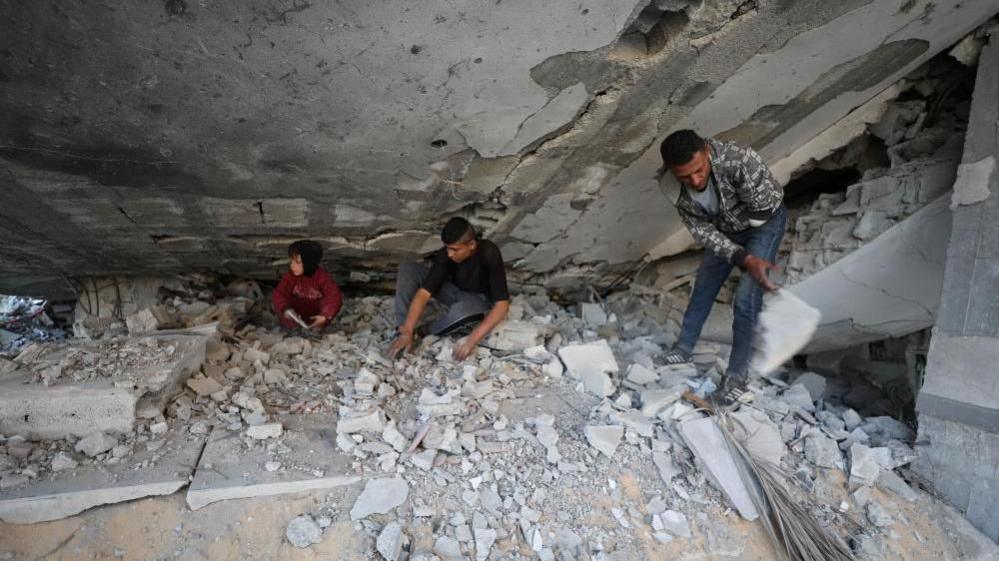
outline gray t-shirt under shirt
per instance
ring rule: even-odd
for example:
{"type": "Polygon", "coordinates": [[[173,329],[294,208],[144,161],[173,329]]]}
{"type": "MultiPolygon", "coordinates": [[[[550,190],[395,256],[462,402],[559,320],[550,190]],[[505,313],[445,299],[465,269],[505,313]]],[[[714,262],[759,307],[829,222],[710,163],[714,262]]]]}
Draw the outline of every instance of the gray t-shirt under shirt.
{"type": "Polygon", "coordinates": [[[719,212],[719,199],[713,177],[709,176],[705,190],[699,192],[691,188],[687,188],[688,193],[695,202],[699,203],[710,216],[716,216],[719,212]]]}

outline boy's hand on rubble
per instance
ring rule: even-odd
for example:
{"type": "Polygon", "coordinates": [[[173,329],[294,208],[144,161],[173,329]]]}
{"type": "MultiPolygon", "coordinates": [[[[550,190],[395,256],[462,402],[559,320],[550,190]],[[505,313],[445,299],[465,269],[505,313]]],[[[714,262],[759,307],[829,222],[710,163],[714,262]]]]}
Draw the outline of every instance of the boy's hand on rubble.
{"type": "Polygon", "coordinates": [[[457,361],[463,361],[475,352],[477,344],[471,337],[467,337],[453,348],[452,355],[453,359],[457,361]]]}
{"type": "Polygon", "coordinates": [[[310,324],[310,328],[315,329],[320,329],[324,327],[328,323],[328,319],[322,315],[315,315],[310,318],[314,321],[310,324]]]}
{"type": "Polygon", "coordinates": [[[768,271],[780,269],[777,265],[765,259],[752,255],[748,255],[743,264],[745,268],[760,285],[767,291],[774,291],[777,287],[768,278],[768,271]]]}
{"type": "Polygon", "coordinates": [[[413,336],[412,332],[400,328],[400,334],[393,342],[389,349],[388,353],[390,358],[395,359],[402,352],[411,352],[413,345],[413,336]]]}

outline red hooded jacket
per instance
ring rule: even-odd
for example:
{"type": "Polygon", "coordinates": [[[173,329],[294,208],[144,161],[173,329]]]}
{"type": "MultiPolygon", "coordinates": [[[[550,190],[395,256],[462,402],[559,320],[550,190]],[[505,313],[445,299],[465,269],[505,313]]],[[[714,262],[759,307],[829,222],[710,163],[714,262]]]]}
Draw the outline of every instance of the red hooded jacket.
{"type": "Polygon", "coordinates": [[[295,276],[289,272],[285,272],[280,282],[274,291],[272,297],[275,312],[281,324],[286,327],[291,328],[298,327],[295,323],[283,315],[285,310],[290,307],[307,323],[312,323],[312,316],[323,315],[331,322],[341,309],[343,299],[341,291],[331,276],[323,267],[319,266],[312,276],[295,276]]]}

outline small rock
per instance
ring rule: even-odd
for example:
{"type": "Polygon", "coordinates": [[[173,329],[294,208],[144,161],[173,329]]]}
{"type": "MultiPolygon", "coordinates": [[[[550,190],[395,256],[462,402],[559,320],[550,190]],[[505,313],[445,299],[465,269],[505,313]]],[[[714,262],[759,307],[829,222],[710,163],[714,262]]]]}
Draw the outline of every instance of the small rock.
{"type": "Polygon", "coordinates": [[[890,527],[893,523],[893,519],[880,504],[874,501],[868,503],[866,512],[868,520],[877,526],[883,528],[890,527]]]}
{"type": "Polygon", "coordinates": [[[212,378],[204,377],[194,377],[187,380],[186,385],[199,396],[208,396],[224,389],[222,385],[212,378]]]}
{"type": "Polygon", "coordinates": [[[870,448],[861,444],[853,444],[850,448],[850,483],[869,486],[874,484],[885,467],[891,464],[891,454],[889,448],[870,448]]]}
{"type": "Polygon", "coordinates": [[[151,433],[156,434],[162,434],[168,431],[169,428],[167,423],[165,421],[161,421],[150,425],[149,429],[151,433]]]}
{"type": "Polygon", "coordinates": [[[397,561],[401,553],[403,542],[403,533],[402,526],[397,522],[394,521],[389,523],[383,528],[378,537],[376,543],[377,551],[388,561],[397,561]]]}
{"type": "Polygon", "coordinates": [[[313,518],[307,515],[301,515],[292,520],[288,525],[286,529],[286,537],[291,544],[299,548],[305,548],[322,541],[322,530],[313,518]]]}
{"type": "Polygon", "coordinates": [[[252,348],[249,348],[243,351],[243,358],[247,361],[252,363],[259,362],[265,365],[269,363],[271,357],[269,353],[252,348]]]}
{"type": "Polygon", "coordinates": [[[805,438],[804,452],[806,459],[813,464],[819,467],[828,468],[836,468],[838,463],[841,459],[841,452],[835,441],[821,434],[814,433],[805,438]]]}
{"type": "Polygon", "coordinates": [[[97,432],[87,436],[76,443],[74,448],[77,452],[81,452],[90,457],[94,457],[113,448],[117,444],[117,440],[101,432],[97,432]]]}
{"type": "Polygon", "coordinates": [[[624,433],[624,427],[617,425],[589,425],[585,427],[585,435],[590,445],[608,457],[612,457],[624,433]]]}
{"type": "Polygon", "coordinates": [[[356,521],[364,518],[372,514],[383,514],[388,512],[405,502],[408,496],[409,488],[405,480],[398,478],[387,478],[385,479],[372,479],[368,480],[361,494],[355,502],[350,512],[351,519],[356,521]]]}
{"type": "Polygon", "coordinates": [[[656,372],[638,363],[634,363],[629,368],[626,374],[626,379],[631,382],[640,385],[652,384],[659,381],[659,374],[656,372]]]}
{"type": "Polygon", "coordinates": [[[826,378],[814,372],[804,372],[795,380],[793,385],[803,385],[807,390],[813,402],[821,398],[825,391],[827,383],[826,378]]]}
{"type": "Polygon", "coordinates": [[[259,440],[270,438],[275,438],[280,437],[283,432],[283,428],[281,423],[267,423],[258,425],[251,426],[247,429],[246,434],[248,437],[259,440]]]}
{"type": "Polygon", "coordinates": [[[490,529],[477,529],[474,533],[475,538],[476,560],[479,561],[486,561],[489,555],[491,549],[496,540],[497,536],[496,530],[490,529]]]}
{"type": "Polygon", "coordinates": [[[674,536],[682,538],[689,538],[692,536],[688,521],[685,515],[677,511],[667,510],[660,514],[660,518],[667,531],[674,536]]]}
{"type": "Polygon", "coordinates": [[[846,430],[852,431],[862,423],[862,418],[854,409],[848,409],[843,412],[842,417],[846,430]]]}
{"type": "Polygon", "coordinates": [[[60,472],[76,468],[79,463],[65,452],[58,452],[51,461],[51,470],[54,472],[60,472]]]}

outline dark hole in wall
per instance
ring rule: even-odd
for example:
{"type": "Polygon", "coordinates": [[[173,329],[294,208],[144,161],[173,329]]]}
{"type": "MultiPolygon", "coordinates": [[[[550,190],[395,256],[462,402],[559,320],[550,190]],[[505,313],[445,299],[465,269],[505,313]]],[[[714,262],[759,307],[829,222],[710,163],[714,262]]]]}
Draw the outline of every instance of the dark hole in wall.
{"type": "Polygon", "coordinates": [[[791,208],[802,208],[810,206],[818,198],[820,194],[846,191],[847,187],[857,182],[861,177],[861,173],[858,169],[850,167],[839,169],[813,169],[790,181],[785,187],[785,204],[791,208]]]}

